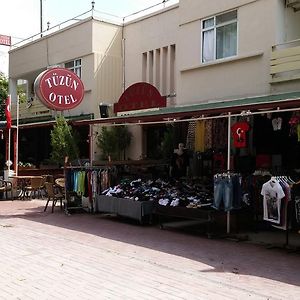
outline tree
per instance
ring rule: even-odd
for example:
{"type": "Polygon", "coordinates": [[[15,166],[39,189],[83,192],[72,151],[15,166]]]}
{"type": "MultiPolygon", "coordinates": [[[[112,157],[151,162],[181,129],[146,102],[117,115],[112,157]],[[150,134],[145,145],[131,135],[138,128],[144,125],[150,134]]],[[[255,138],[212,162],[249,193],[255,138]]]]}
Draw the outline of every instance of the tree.
{"type": "Polygon", "coordinates": [[[130,144],[132,136],[127,127],[123,126],[116,126],[109,129],[106,127],[102,127],[101,133],[98,137],[97,141],[97,145],[102,151],[102,158],[107,160],[109,156],[113,160],[125,159],[125,153],[126,149],[130,144]]]}
{"type": "Polygon", "coordinates": [[[4,74],[0,72],[0,120],[4,121],[5,119],[6,121],[5,112],[5,102],[7,98],[8,94],[8,81],[4,74]]]}
{"type": "Polygon", "coordinates": [[[79,140],[78,133],[72,129],[71,125],[68,125],[66,119],[62,116],[58,116],[56,119],[56,123],[53,129],[50,134],[51,138],[51,149],[52,147],[51,156],[52,161],[62,165],[64,162],[66,155],[69,159],[69,161],[76,159],[78,159],[79,155],[78,140],[79,140]]]}
{"type": "MultiPolygon", "coordinates": [[[[0,119],[1,121],[5,121],[6,119],[5,112],[5,108],[6,100],[8,96],[8,91],[9,85],[8,80],[4,74],[0,72],[0,119]]],[[[27,101],[26,86],[24,85],[18,85],[17,88],[17,94],[21,103],[23,103],[27,101]]]]}

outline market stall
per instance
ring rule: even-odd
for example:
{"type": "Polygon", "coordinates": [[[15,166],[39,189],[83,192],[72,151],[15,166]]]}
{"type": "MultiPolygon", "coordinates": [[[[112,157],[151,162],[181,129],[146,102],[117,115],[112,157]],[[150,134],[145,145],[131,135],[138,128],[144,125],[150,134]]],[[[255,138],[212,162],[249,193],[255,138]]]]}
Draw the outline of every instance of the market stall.
{"type": "MultiPolygon", "coordinates": [[[[262,186],[273,176],[294,176],[293,181],[296,182],[300,167],[298,134],[299,116],[299,95],[282,95],[244,99],[240,101],[229,101],[218,103],[197,105],[174,110],[167,108],[151,113],[139,113],[128,116],[115,117],[104,120],[92,120],[89,124],[110,124],[126,126],[137,125],[142,126],[150,124],[159,126],[169,124],[175,127],[184,124],[186,129],[184,143],[190,151],[190,161],[191,177],[197,179],[201,183],[205,179],[210,178],[211,190],[214,194],[211,208],[226,216],[225,232],[229,235],[232,231],[232,217],[247,211],[252,217],[250,226],[255,227],[255,223],[269,222],[263,218],[269,205],[263,205],[262,186]]],[[[292,209],[289,219],[295,229],[300,224],[296,220],[296,198],[292,197],[288,200],[292,209]]],[[[187,210],[183,215],[187,218],[193,219],[194,210],[186,205],[187,210]]],[[[171,209],[166,208],[167,214],[172,215],[171,209]]]]}

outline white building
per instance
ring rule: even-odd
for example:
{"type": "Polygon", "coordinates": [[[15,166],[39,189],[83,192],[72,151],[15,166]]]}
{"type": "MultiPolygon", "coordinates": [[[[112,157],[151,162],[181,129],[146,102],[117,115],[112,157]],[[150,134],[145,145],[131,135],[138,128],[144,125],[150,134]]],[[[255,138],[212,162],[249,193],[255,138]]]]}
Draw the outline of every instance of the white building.
{"type": "MultiPolygon", "coordinates": [[[[74,119],[89,119],[75,123],[82,128],[83,135],[99,131],[99,124],[116,122],[127,123],[166,122],[194,117],[201,118],[212,118],[229,112],[238,116],[246,111],[250,114],[267,110],[271,112],[287,109],[296,110],[300,103],[300,22],[299,1],[271,0],[181,0],[177,4],[124,24],[115,24],[101,21],[91,17],[65,28],[46,35],[38,39],[11,50],[9,54],[9,67],[10,91],[14,103],[16,103],[16,85],[18,79],[28,80],[28,98],[34,97],[32,87],[35,78],[42,71],[54,65],[58,65],[70,68],[80,75],[85,87],[85,95],[82,104],[74,110],[65,112],[65,115],[74,119]],[[137,82],[148,82],[158,89],[161,95],[167,97],[167,107],[121,117],[101,118],[99,108],[100,103],[115,104],[126,89],[137,82]]],[[[49,122],[56,113],[48,111],[36,98],[28,109],[24,103],[20,107],[20,135],[44,122],[49,122]]],[[[147,156],[147,131],[150,125],[135,125],[130,127],[134,134],[134,139],[127,156],[132,160],[147,156]]],[[[87,151],[88,145],[83,154],[96,155],[95,145],[87,151]]]]}

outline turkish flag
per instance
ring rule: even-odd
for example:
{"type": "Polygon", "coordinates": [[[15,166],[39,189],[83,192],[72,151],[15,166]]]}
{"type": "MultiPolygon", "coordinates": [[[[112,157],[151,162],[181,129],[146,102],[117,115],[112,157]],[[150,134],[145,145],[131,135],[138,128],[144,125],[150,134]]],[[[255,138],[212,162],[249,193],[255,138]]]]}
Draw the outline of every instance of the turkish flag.
{"type": "Polygon", "coordinates": [[[11,100],[9,95],[6,100],[6,104],[5,113],[6,117],[7,125],[6,124],[7,129],[10,129],[12,124],[10,123],[12,123],[11,120],[11,100]]]}

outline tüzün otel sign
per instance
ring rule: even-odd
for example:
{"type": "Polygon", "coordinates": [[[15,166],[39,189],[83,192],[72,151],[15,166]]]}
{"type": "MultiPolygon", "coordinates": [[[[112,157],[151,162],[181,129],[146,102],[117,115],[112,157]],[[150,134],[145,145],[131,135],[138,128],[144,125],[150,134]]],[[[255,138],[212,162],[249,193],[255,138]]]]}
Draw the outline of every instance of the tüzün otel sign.
{"type": "Polygon", "coordinates": [[[34,86],[35,92],[37,96],[44,105],[50,109],[60,111],[73,109],[80,104],[83,98],[84,94],[84,87],[82,82],[80,78],[73,72],[67,69],[63,68],[51,68],[39,74],[35,81],[34,86]]]}

